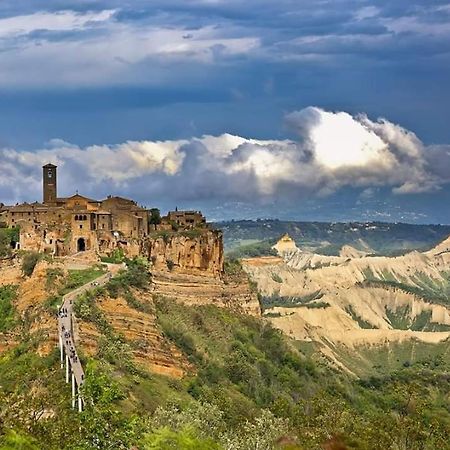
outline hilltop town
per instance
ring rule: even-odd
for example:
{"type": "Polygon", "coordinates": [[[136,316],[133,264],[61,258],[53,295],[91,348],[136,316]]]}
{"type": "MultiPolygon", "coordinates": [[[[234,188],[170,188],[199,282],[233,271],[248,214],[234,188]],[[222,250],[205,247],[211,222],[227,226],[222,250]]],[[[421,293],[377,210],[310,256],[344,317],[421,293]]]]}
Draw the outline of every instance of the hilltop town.
{"type": "Polygon", "coordinates": [[[146,209],[132,200],[115,196],[109,196],[103,200],[95,200],[76,193],[72,196],[63,198],[58,196],[57,183],[57,166],[47,163],[43,168],[43,191],[42,202],[25,203],[8,206],[0,203],[0,223],[7,227],[20,229],[20,241],[13,243],[16,249],[43,252],[58,256],[64,256],[91,250],[105,255],[119,247],[125,249],[132,244],[147,237],[156,232],[196,230],[200,232],[209,230],[206,220],[200,211],[170,211],[166,216],[161,217],[158,208],[146,209]]]}

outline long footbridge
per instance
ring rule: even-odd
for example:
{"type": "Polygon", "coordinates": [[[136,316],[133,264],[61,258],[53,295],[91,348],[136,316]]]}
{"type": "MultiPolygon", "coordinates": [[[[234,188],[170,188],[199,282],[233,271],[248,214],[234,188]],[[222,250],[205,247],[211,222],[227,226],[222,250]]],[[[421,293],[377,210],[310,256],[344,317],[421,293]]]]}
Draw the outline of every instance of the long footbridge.
{"type": "Polygon", "coordinates": [[[112,278],[112,273],[108,272],[98,278],[67,294],[63,298],[63,302],[58,311],[58,328],[59,342],[61,365],[61,369],[65,369],[65,373],[66,383],[71,383],[72,389],[72,408],[77,408],[79,412],[83,412],[84,404],[80,389],[84,382],[85,376],[84,370],[77,351],[74,334],[74,325],[75,319],[73,311],[73,303],[80,295],[97,286],[105,285],[112,278]]]}

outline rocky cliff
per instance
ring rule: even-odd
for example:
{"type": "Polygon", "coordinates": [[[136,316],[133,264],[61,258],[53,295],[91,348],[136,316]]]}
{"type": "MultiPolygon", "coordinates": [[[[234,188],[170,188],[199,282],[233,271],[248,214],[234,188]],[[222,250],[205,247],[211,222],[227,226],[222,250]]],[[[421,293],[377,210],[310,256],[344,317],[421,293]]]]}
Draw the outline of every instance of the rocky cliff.
{"type": "Polygon", "coordinates": [[[144,240],[141,245],[141,254],[149,259],[156,270],[172,270],[178,272],[191,273],[195,272],[218,276],[223,273],[224,258],[223,253],[223,243],[222,232],[217,230],[194,230],[177,233],[171,232],[163,232],[157,233],[144,240]]]}

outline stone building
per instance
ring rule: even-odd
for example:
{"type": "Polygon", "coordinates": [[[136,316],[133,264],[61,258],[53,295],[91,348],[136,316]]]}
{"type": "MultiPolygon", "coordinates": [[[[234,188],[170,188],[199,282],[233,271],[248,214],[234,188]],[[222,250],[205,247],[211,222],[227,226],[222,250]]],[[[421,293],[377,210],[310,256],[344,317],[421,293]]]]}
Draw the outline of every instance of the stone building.
{"type": "MultiPolygon", "coordinates": [[[[0,221],[8,227],[20,227],[20,241],[17,248],[51,253],[55,255],[66,255],[89,250],[105,253],[121,245],[127,245],[131,242],[144,238],[152,231],[158,231],[158,224],[150,224],[150,210],[140,206],[134,201],[120,197],[110,196],[103,200],[90,199],[77,193],[69,198],[58,198],[57,183],[57,166],[49,164],[43,166],[43,202],[25,203],[12,206],[7,206],[0,203],[0,221]]],[[[206,221],[199,211],[176,211],[163,218],[161,229],[172,223],[183,230],[205,225],[206,221]]]]}
{"type": "Polygon", "coordinates": [[[180,211],[179,212],[177,208],[175,211],[170,211],[166,217],[168,222],[178,227],[185,229],[201,228],[206,226],[206,219],[200,211],[180,211]]]}

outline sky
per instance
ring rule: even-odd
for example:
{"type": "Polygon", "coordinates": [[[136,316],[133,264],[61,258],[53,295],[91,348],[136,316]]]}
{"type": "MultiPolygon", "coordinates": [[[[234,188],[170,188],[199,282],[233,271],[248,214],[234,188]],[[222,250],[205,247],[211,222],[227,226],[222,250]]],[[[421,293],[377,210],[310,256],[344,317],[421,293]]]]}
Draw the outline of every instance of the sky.
{"type": "Polygon", "coordinates": [[[0,203],[41,200],[41,165],[51,161],[59,166],[59,193],[64,197],[77,191],[97,199],[110,194],[128,196],[149,207],[203,209],[211,220],[266,217],[303,220],[376,220],[430,223],[450,223],[450,88],[450,2],[435,0],[382,0],[375,2],[360,0],[155,0],[1,0],[0,5],[0,203]]]}

